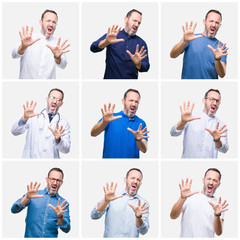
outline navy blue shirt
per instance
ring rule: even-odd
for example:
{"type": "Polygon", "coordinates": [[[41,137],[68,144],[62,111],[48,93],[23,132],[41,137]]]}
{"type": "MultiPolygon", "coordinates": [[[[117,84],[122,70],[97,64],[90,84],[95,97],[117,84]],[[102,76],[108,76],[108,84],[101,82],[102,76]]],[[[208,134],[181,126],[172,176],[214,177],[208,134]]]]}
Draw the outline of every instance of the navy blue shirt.
{"type": "MultiPolygon", "coordinates": [[[[208,45],[211,45],[215,50],[218,46],[219,41],[215,38],[209,38],[201,34],[203,38],[199,38],[189,42],[185,47],[184,50],[183,66],[182,73],[182,79],[218,79],[218,75],[215,68],[215,60],[214,55],[211,50],[211,49],[208,48],[208,45]]],[[[221,61],[225,63],[227,62],[227,56],[222,56],[221,61]]],[[[221,42],[221,46],[223,45],[221,42]]],[[[195,34],[198,35],[200,34],[195,34]]]]}
{"type": "MultiPolygon", "coordinates": [[[[143,45],[147,52],[146,51],[147,57],[141,61],[141,67],[140,72],[147,72],[150,66],[149,62],[147,46],[144,40],[137,35],[129,36],[123,29],[119,33],[117,37],[119,39],[124,39],[124,41],[119,43],[111,44],[107,46],[106,57],[106,67],[104,77],[104,79],[138,79],[138,70],[125,50],[129,50],[133,54],[135,53],[137,44],[139,45],[139,51],[143,45]]],[[[98,48],[99,43],[106,38],[106,34],[97,40],[98,41],[93,42],[90,48],[91,52],[99,52],[104,49],[98,48]]]]}
{"type": "Polygon", "coordinates": [[[11,213],[18,213],[26,207],[28,207],[27,215],[26,220],[25,238],[32,238],[39,237],[43,238],[52,237],[56,238],[58,235],[58,228],[59,228],[66,233],[70,231],[70,223],[69,208],[69,204],[66,208],[67,212],[63,212],[64,222],[59,226],[56,214],[53,209],[47,205],[50,204],[55,207],[56,207],[58,203],[58,199],[60,198],[60,204],[65,200],[58,194],[51,196],[46,188],[43,190],[39,190],[36,194],[45,196],[42,198],[37,198],[29,200],[25,206],[21,206],[21,198],[16,201],[13,205],[11,209],[11,213]]]}
{"type": "MultiPolygon", "coordinates": [[[[104,139],[103,158],[139,158],[139,149],[138,149],[134,135],[129,131],[128,132],[127,128],[130,128],[136,132],[141,122],[142,124],[142,129],[146,127],[146,123],[141,119],[135,115],[133,118],[130,118],[122,111],[118,113],[113,113],[114,116],[118,116],[120,115],[123,117],[108,123],[105,128],[104,139]]],[[[147,137],[146,140],[148,140],[147,137]]]]}

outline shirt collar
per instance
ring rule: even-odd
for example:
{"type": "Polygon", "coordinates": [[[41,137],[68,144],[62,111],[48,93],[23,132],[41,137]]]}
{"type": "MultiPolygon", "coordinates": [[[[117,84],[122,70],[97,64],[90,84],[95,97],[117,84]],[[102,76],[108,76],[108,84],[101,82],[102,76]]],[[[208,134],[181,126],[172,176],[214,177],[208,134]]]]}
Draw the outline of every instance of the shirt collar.
{"type": "Polygon", "coordinates": [[[47,187],[45,187],[45,189],[43,191],[44,195],[48,194],[50,197],[56,197],[58,199],[59,198],[59,194],[57,193],[54,195],[50,195],[49,190],[48,192],[47,187]]]}
{"type": "Polygon", "coordinates": [[[123,117],[124,117],[131,121],[132,119],[133,121],[136,117],[136,114],[133,118],[129,118],[128,115],[126,115],[122,110],[119,114],[123,117]]]}
{"type": "Polygon", "coordinates": [[[122,32],[126,37],[131,38],[135,38],[136,36],[136,34],[131,36],[129,35],[128,34],[125,30],[126,29],[122,29],[122,32]]]}

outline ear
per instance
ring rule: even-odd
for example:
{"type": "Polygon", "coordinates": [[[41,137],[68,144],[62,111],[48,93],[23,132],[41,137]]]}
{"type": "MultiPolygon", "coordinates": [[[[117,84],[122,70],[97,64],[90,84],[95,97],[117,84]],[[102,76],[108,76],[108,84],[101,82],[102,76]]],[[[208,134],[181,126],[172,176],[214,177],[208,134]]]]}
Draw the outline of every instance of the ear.
{"type": "Polygon", "coordinates": [[[63,102],[61,102],[60,107],[63,105],[63,102]]]}
{"type": "Polygon", "coordinates": [[[207,99],[203,98],[202,101],[203,104],[205,104],[205,100],[207,99]]]}
{"type": "Polygon", "coordinates": [[[124,178],[124,182],[125,184],[127,179],[125,178],[124,178]]]}
{"type": "Polygon", "coordinates": [[[39,20],[39,23],[41,27],[42,25],[42,20],[39,20]]]}
{"type": "Polygon", "coordinates": [[[221,185],[221,182],[219,182],[218,187],[221,185]]]}
{"type": "Polygon", "coordinates": [[[202,181],[204,185],[204,178],[202,178],[202,181]]]}
{"type": "Polygon", "coordinates": [[[123,98],[122,101],[123,106],[125,101],[123,98]]]}
{"type": "Polygon", "coordinates": [[[203,21],[203,25],[205,25],[205,18],[203,21]]]}
{"type": "Polygon", "coordinates": [[[48,97],[46,97],[46,101],[48,102],[48,97]]]}
{"type": "Polygon", "coordinates": [[[124,23],[126,24],[128,20],[128,18],[126,16],[124,19],[124,23]]]}
{"type": "Polygon", "coordinates": [[[46,177],[46,182],[48,182],[48,177],[46,177]]]}

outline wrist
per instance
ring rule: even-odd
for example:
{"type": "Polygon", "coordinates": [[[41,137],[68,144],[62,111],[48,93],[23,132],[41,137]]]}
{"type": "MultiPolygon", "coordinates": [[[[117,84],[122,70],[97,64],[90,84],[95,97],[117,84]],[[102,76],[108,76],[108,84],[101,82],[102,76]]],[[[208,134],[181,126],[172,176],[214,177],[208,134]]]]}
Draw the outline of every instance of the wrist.
{"type": "Polygon", "coordinates": [[[54,55],[54,58],[57,60],[61,59],[61,56],[57,57],[54,55]]]}
{"type": "Polygon", "coordinates": [[[63,218],[63,214],[59,214],[58,216],[57,214],[57,219],[59,219],[63,218]]]}
{"type": "Polygon", "coordinates": [[[217,214],[214,212],[214,216],[216,217],[220,217],[221,215],[221,213],[217,214]]]}
{"type": "Polygon", "coordinates": [[[23,122],[27,122],[28,119],[30,119],[23,116],[22,119],[23,122]]]}
{"type": "Polygon", "coordinates": [[[220,141],[220,137],[219,139],[213,139],[214,142],[219,142],[220,141]]]}
{"type": "Polygon", "coordinates": [[[139,139],[135,138],[136,141],[139,142],[143,139],[139,139]]]}
{"type": "Polygon", "coordinates": [[[220,61],[221,60],[221,56],[220,58],[216,58],[215,56],[215,61],[220,61]]]}
{"type": "Polygon", "coordinates": [[[142,215],[138,216],[135,214],[136,218],[142,218],[142,215]]]}

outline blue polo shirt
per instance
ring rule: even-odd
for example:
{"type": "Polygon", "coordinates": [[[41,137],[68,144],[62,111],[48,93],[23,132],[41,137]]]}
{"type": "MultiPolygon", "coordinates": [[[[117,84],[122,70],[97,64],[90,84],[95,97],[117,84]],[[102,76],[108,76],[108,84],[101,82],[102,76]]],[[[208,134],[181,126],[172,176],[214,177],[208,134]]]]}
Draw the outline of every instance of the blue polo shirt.
{"type": "MultiPolygon", "coordinates": [[[[212,46],[215,50],[218,46],[218,44],[219,40],[215,38],[211,39],[201,34],[203,38],[199,38],[189,42],[185,47],[184,50],[183,66],[182,73],[182,79],[218,79],[218,75],[215,69],[215,60],[214,55],[211,50],[211,49],[208,48],[208,45],[212,46]]],[[[225,63],[227,62],[227,56],[223,56],[220,60],[225,63]]],[[[223,45],[221,42],[221,46],[223,45]]]]}
{"type": "MultiPolygon", "coordinates": [[[[112,114],[115,116],[119,116],[120,115],[123,117],[108,123],[105,128],[104,140],[103,157],[104,158],[139,158],[139,149],[138,149],[134,135],[129,131],[128,132],[127,128],[131,128],[132,130],[136,131],[141,123],[142,123],[142,129],[146,127],[146,123],[143,120],[136,116],[130,119],[129,118],[122,110],[121,112],[112,114]]],[[[146,140],[148,140],[147,137],[146,140]]]]}
{"type": "MultiPolygon", "coordinates": [[[[139,51],[144,45],[144,49],[147,50],[147,57],[141,61],[141,67],[140,72],[147,72],[150,66],[149,62],[147,45],[143,39],[136,35],[130,37],[123,29],[119,33],[117,37],[119,39],[124,39],[124,41],[119,43],[111,44],[107,46],[106,57],[106,67],[104,77],[104,79],[138,79],[138,70],[127,53],[126,54],[126,50],[128,50],[133,54],[135,53],[137,44],[139,45],[139,51]]],[[[106,34],[100,38],[96,41],[89,47],[92,52],[99,52],[104,49],[98,48],[99,43],[106,38],[106,34]]]]}

